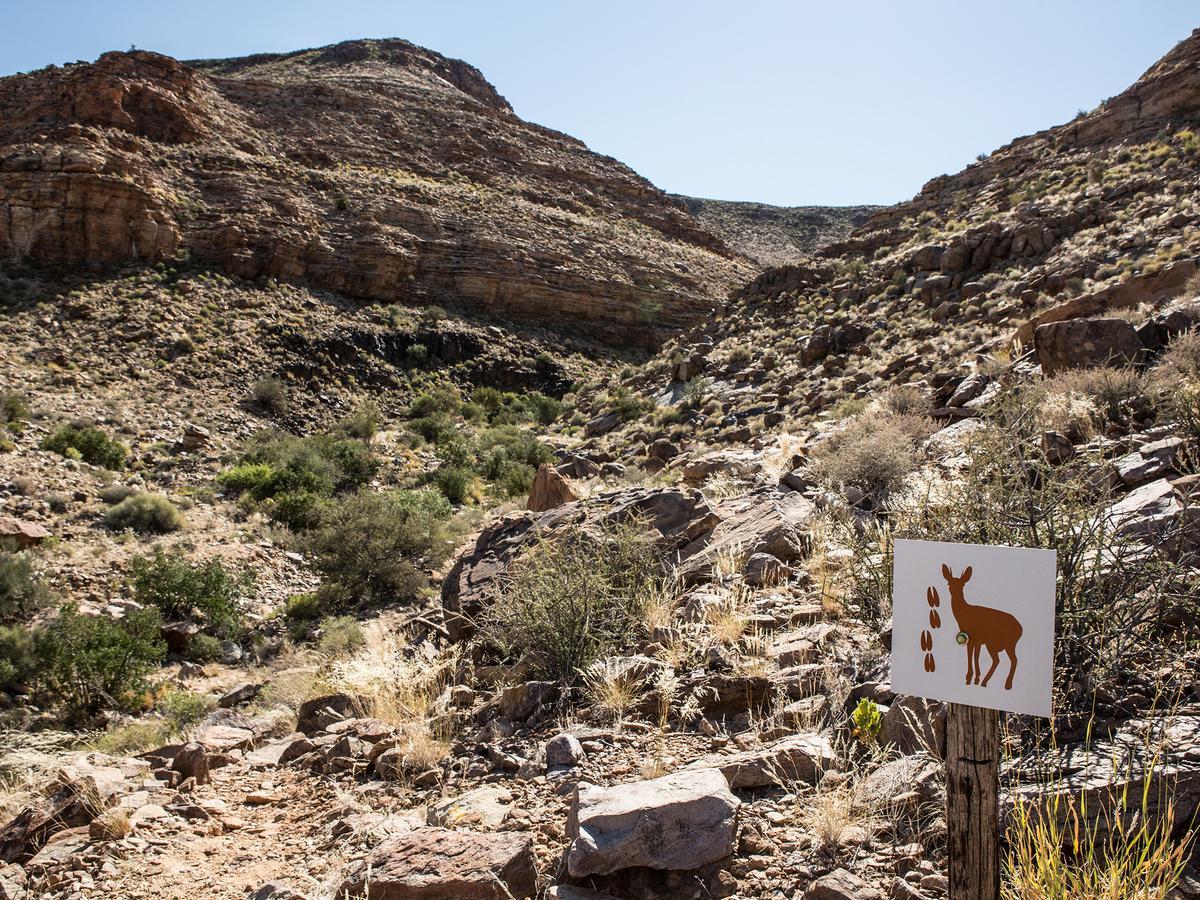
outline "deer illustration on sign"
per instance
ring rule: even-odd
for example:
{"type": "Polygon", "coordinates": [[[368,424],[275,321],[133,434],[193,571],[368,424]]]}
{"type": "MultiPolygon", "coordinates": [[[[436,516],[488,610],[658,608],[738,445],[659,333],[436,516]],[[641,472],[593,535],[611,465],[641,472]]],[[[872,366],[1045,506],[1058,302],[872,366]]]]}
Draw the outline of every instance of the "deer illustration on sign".
{"type": "MultiPolygon", "coordinates": [[[[1001,610],[969,603],[965,598],[963,588],[972,576],[972,567],[968,565],[956,579],[948,565],[942,564],[941,571],[949,589],[951,610],[959,629],[958,642],[965,645],[967,658],[966,685],[975,684],[986,688],[999,662],[999,653],[1006,653],[1010,661],[1010,669],[1005,684],[1005,690],[1011,690],[1018,663],[1015,647],[1023,635],[1023,627],[1014,616],[1001,610]],[[991,657],[991,667],[980,681],[980,652],[985,645],[991,657]]],[[[930,586],[927,593],[932,616],[940,602],[936,589],[930,586]]],[[[926,671],[932,671],[931,660],[927,660],[926,671]]]]}

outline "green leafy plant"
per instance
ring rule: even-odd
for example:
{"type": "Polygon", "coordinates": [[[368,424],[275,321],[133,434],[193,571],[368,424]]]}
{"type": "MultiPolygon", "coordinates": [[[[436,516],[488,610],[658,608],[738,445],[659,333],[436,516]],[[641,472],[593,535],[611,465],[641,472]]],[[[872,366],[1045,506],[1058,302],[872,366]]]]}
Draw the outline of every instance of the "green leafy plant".
{"type": "Polygon", "coordinates": [[[242,617],[239,604],[253,589],[255,582],[254,572],[247,568],[235,571],[216,558],[203,563],[191,563],[179,550],[169,554],[159,549],[152,556],[136,558],[132,561],[130,581],[135,599],[140,603],[157,608],[167,620],[198,620],[218,635],[229,636],[240,631],[242,617]]]}
{"type": "Polygon", "coordinates": [[[571,685],[579,681],[584,671],[601,658],[628,649],[639,629],[645,605],[654,597],[660,596],[667,576],[661,560],[639,521],[608,525],[599,536],[576,530],[553,540],[544,541],[515,562],[482,618],[481,636],[507,659],[523,659],[533,671],[571,685]]]}
{"type": "Polygon", "coordinates": [[[869,698],[864,697],[860,699],[852,713],[853,729],[854,736],[863,744],[873,745],[877,743],[883,724],[883,718],[877,704],[869,698]]]}
{"type": "Polygon", "coordinates": [[[91,464],[114,470],[122,468],[126,460],[127,450],[121,443],[110,437],[102,430],[94,426],[69,424],[60,427],[42,443],[42,448],[68,457],[74,456],[91,464]]]}
{"type": "Polygon", "coordinates": [[[47,603],[48,592],[37,573],[32,555],[28,551],[13,552],[0,546],[0,622],[12,622],[26,619],[47,603]]]}
{"type": "Polygon", "coordinates": [[[167,498],[157,494],[147,493],[138,493],[128,497],[109,509],[104,515],[104,524],[111,529],[118,530],[130,529],[141,532],[164,534],[182,529],[186,523],[184,516],[167,498]]]}
{"type": "Polygon", "coordinates": [[[136,610],[119,619],[102,616],[85,616],[70,606],[62,606],[57,618],[35,636],[35,647],[40,677],[45,687],[64,700],[73,711],[80,713],[93,712],[102,707],[129,707],[147,687],[147,676],[165,655],[166,648],[159,635],[161,619],[157,609],[136,610]]]}
{"type": "Polygon", "coordinates": [[[357,605],[375,605],[387,602],[411,602],[419,598],[429,581],[422,568],[440,563],[447,553],[445,523],[450,515],[450,505],[437,491],[417,490],[382,493],[365,491],[322,505],[318,524],[302,542],[314,569],[324,577],[317,594],[324,609],[334,611],[357,605]]]}

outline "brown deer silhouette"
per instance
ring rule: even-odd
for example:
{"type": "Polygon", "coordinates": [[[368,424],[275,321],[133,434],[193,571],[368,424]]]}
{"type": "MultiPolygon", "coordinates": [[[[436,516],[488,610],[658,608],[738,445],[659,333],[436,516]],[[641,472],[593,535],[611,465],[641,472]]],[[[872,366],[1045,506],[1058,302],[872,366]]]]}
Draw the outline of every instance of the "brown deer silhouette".
{"type": "Polygon", "coordinates": [[[966,635],[967,668],[965,683],[986,687],[999,662],[999,652],[1005,652],[1010,659],[1010,668],[1004,690],[1011,690],[1018,662],[1015,649],[1023,633],[1022,625],[1015,617],[1004,611],[968,603],[964,597],[963,586],[971,579],[972,567],[966,567],[959,578],[954,577],[950,568],[943,563],[941,570],[949,589],[952,613],[960,631],[966,635]],[[985,645],[991,657],[991,666],[981,682],[979,655],[985,645]]]}

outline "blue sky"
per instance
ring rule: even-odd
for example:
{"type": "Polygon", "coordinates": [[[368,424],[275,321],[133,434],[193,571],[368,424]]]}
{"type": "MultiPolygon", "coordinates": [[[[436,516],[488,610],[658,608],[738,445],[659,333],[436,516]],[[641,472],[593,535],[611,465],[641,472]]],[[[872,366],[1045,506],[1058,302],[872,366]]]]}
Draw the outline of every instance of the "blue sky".
{"type": "Polygon", "coordinates": [[[1017,136],[1062,122],[1122,90],[1200,22],[1200,7],[1192,0],[1010,0],[1003,4],[941,0],[862,0],[858,2],[670,2],[610,0],[597,4],[566,0],[414,2],[375,0],[208,0],[202,3],[59,0],[50,6],[14,0],[0,0],[0,75],[96,56],[106,50],[137,46],[183,58],[231,56],[306,48],[358,37],[399,36],[476,65],[523,117],[582,138],[595,150],[619,158],[666,190],[694,195],[785,204],[891,203],[912,196],[929,177],[952,171],[1017,136]]]}

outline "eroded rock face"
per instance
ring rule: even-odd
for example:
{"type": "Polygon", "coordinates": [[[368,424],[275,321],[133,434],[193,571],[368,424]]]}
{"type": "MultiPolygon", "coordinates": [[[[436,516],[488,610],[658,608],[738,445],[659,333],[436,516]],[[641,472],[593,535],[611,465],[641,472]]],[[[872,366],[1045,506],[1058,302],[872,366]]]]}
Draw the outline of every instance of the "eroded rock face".
{"type": "Polygon", "coordinates": [[[566,503],[578,500],[579,496],[574,489],[569,479],[562,475],[550,463],[544,463],[538,469],[533,482],[527,504],[527,509],[534,512],[540,512],[556,508],[566,503]]]}
{"type": "Polygon", "coordinates": [[[369,896],[374,900],[516,900],[535,896],[537,879],[530,836],[511,832],[496,832],[484,834],[433,827],[415,829],[385,840],[350,872],[337,891],[338,896],[362,896],[369,884],[369,896]]]}
{"type": "Polygon", "coordinates": [[[1049,323],[1038,326],[1034,333],[1035,348],[1044,373],[1050,375],[1069,369],[1093,366],[1125,366],[1139,361],[1144,353],[1144,348],[1132,324],[1120,318],[1102,318],[1098,319],[1075,319],[1049,323]]]}
{"type": "Polygon", "coordinates": [[[401,40],[355,41],[301,53],[185,63],[148,51],[111,52],[94,62],[0,78],[0,255],[90,266],[167,259],[182,249],[236,277],[271,277],[378,301],[438,302],[447,296],[482,311],[517,317],[588,323],[590,331],[618,343],[654,342],[667,329],[695,322],[752,267],[704,228],[681,205],[616,161],[593,153],[573,138],[523,121],[476,69],[401,40]]]}
{"type": "Polygon", "coordinates": [[[664,870],[691,870],[723,858],[734,851],[736,819],[739,802],[730,792],[724,776],[714,768],[676,773],[651,780],[605,788],[583,784],[578,787],[567,826],[572,842],[567,853],[567,866],[572,877],[603,874],[638,866],[664,870]]]}

